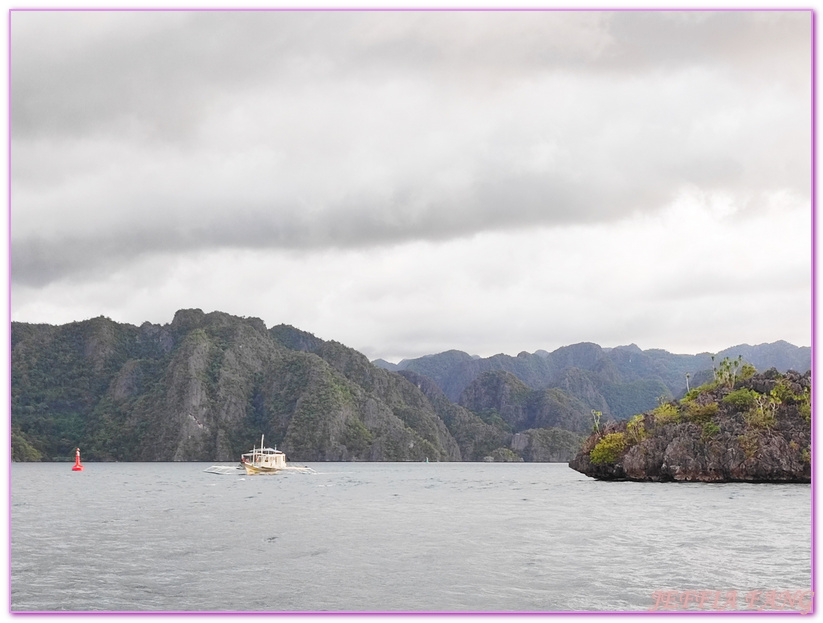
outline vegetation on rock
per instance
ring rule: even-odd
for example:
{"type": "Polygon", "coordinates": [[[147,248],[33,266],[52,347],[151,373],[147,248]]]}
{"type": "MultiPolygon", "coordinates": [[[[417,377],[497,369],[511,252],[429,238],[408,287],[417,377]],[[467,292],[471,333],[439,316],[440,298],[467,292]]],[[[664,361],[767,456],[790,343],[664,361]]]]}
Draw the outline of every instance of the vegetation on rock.
{"type": "Polygon", "coordinates": [[[721,364],[713,381],[687,393],[681,401],[670,401],[626,421],[612,422],[590,435],[570,465],[574,469],[595,478],[620,480],[695,481],[810,482],[811,408],[811,375],[790,371],[782,375],[775,368],[757,375],[738,360],[721,364]]]}
{"type": "Polygon", "coordinates": [[[626,434],[621,432],[607,434],[598,440],[596,444],[589,454],[591,462],[595,464],[614,463],[623,453],[627,447],[626,434]]]}

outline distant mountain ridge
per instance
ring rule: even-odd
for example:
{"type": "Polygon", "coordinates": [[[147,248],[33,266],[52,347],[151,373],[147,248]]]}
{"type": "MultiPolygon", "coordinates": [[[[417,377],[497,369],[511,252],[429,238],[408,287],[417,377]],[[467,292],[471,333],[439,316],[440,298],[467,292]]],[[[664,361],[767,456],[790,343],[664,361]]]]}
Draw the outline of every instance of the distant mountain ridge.
{"type": "Polygon", "coordinates": [[[715,354],[680,355],[659,349],[642,350],[634,344],[609,348],[586,342],[562,347],[550,352],[539,350],[534,353],[522,352],[515,357],[501,354],[486,358],[477,358],[457,350],[405,360],[395,365],[378,359],[374,365],[393,371],[407,370],[432,378],[451,401],[462,403],[463,394],[471,384],[486,373],[500,371],[509,373],[534,390],[558,388],[588,407],[615,418],[625,418],[654,407],[658,399],[685,395],[688,380],[692,388],[711,378],[712,367],[724,359],[740,356],[759,370],[775,368],[782,372],[792,369],[802,373],[811,369],[811,348],[794,346],[783,340],[769,344],[733,346],[715,354]]]}

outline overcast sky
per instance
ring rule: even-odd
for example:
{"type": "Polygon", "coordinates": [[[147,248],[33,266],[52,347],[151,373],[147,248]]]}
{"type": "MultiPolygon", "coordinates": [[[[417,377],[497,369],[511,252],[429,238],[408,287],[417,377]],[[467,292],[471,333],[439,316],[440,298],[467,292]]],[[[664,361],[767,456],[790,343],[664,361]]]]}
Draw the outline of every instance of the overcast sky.
{"type": "Polygon", "coordinates": [[[11,18],[11,320],[58,324],[104,315],[118,322],[166,324],[181,307],[260,317],[270,326],[284,322],[389,361],[456,348],[483,356],[558,347],[583,341],[692,353],[784,339],[807,347],[811,341],[811,13],[807,11],[646,12],[502,11],[142,11],[13,11],[11,18]]]}

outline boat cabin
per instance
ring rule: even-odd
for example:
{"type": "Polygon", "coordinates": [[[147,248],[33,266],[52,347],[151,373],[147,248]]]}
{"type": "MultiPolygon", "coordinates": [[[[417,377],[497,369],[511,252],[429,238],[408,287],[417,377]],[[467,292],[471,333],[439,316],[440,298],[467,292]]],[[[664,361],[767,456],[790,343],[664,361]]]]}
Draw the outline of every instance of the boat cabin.
{"type": "Polygon", "coordinates": [[[282,469],[286,467],[286,461],[285,454],[281,451],[270,448],[256,448],[251,452],[242,455],[243,463],[250,464],[255,467],[267,469],[282,469]]]}

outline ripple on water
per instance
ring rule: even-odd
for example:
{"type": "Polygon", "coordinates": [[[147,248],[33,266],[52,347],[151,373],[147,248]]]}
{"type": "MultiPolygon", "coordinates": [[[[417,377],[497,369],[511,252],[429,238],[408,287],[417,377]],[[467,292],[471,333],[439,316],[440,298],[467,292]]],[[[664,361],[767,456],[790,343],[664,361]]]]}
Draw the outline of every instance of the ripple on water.
{"type": "Polygon", "coordinates": [[[655,589],[690,590],[808,588],[811,568],[810,486],[693,485],[646,483],[606,483],[587,479],[560,464],[391,464],[319,464],[313,477],[261,478],[199,474],[208,464],[101,464],[85,471],[83,483],[68,478],[57,464],[13,464],[10,500],[12,610],[392,610],[569,611],[644,610],[652,606],[655,589]],[[249,578],[248,568],[266,568],[266,581],[249,578]],[[72,576],[77,560],[94,583],[72,576]]]}

